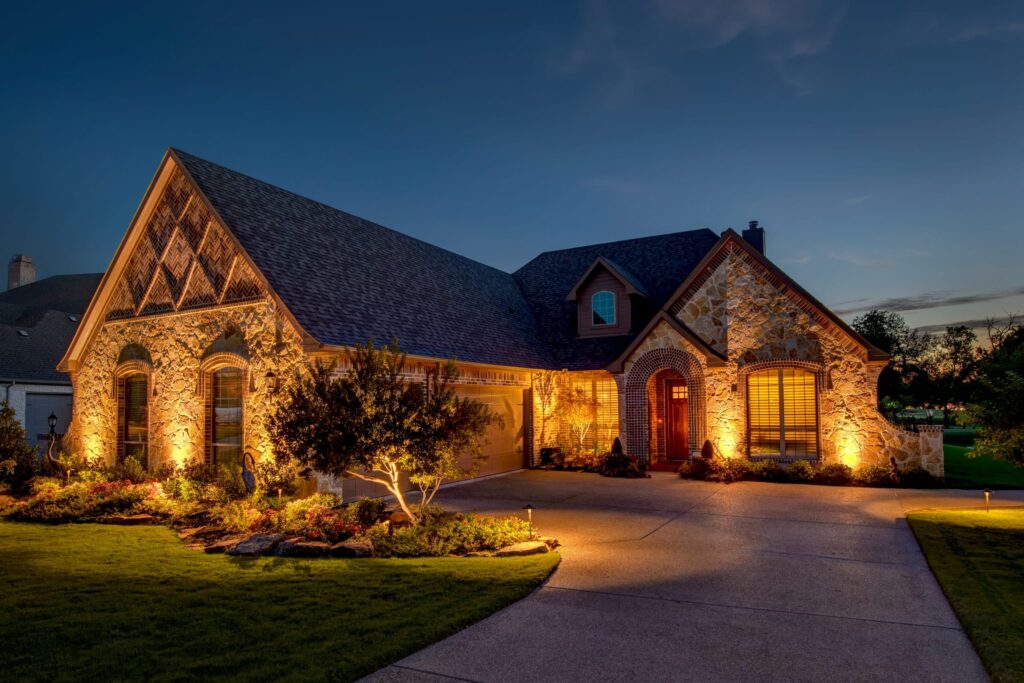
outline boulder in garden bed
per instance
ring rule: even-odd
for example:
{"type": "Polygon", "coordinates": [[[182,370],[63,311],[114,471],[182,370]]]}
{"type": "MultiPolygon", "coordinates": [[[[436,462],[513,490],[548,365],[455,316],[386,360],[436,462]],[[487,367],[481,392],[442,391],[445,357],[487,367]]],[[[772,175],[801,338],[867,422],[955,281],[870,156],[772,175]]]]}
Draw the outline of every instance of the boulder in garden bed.
{"type": "Polygon", "coordinates": [[[328,543],[316,541],[307,541],[300,539],[287,539],[278,544],[274,551],[274,555],[286,557],[323,557],[329,554],[331,547],[328,543]]]}
{"type": "Polygon", "coordinates": [[[253,534],[226,550],[226,554],[234,556],[258,556],[271,554],[276,547],[285,537],[281,534],[253,534]]]}
{"type": "Polygon", "coordinates": [[[357,539],[353,538],[333,545],[329,550],[329,554],[333,557],[346,558],[370,557],[373,553],[373,545],[368,539],[357,539]]]}
{"type": "Polygon", "coordinates": [[[494,554],[498,557],[522,556],[536,554],[541,554],[549,552],[549,548],[546,542],[539,541],[529,541],[515,544],[501,548],[494,554]]]}
{"type": "Polygon", "coordinates": [[[137,525],[150,525],[156,523],[156,518],[148,514],[139,514],[129,515],[118,514],[107,516],[100,521],[108,524],[132,526],[137,525]]]}
{"type": "Polygon", "coordinates": [[[215,541],[205,546],[204,553],[211,554],[223,553],[236,545],[241,541],[244,540],[244,537],[238,536],[232,536],[215,541]]]}

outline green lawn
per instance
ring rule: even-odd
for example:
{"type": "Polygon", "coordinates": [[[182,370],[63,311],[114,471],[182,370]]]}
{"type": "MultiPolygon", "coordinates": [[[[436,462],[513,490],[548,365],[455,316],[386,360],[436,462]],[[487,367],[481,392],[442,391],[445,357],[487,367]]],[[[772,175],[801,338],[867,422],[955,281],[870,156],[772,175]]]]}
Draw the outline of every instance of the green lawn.
{"type": "Polygon", "coordinates": [[[161,527],[119,527],[87,524],[53,526],[0,522],[0,668],[4,680],[181,680],[212,677],[248,680],[351,680],[379,668],[448,635],[529,594],[558,564],[557,554],[515,558],[436,558],[417,560],[304,560],[277,558],[238,559],[186,550],[171,530],[161,527]]]}
{"type": "Polygon", "coordinates": [[[994,680],[999,681],[1024,681],[1024,508],[1007,509],[950,511],[925,511],[908,514],[908,519],[934,573],[994,680]]]}
{"type": "Polygon", "coordinates": [[[1009,462],[984,455],[968,457],[969,448],[946,444],[944,448],[946,485],[951,487],[972,488],[1024,488],[1024,468],[1009,462]]]}

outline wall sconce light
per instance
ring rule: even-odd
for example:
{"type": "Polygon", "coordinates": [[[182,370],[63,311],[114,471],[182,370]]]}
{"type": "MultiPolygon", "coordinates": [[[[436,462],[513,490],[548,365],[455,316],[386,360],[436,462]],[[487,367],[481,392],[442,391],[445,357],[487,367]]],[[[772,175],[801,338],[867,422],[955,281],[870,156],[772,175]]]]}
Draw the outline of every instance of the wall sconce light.
{"type": "Polygon", "coordinates": [[[265,379],[267,391],[272,394],[276,394],[279,388],[278,378],[272,370],[268,370],[265,375],[265,379]]]}

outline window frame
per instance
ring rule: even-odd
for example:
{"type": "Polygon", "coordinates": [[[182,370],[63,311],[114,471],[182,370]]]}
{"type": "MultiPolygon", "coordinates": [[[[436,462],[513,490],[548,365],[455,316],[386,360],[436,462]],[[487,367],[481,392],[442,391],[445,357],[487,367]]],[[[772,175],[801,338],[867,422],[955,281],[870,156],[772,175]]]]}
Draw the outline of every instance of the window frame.
{"type": "Polygon", "coordinates": [[[240,373],[240,406],[239,429],[241,438],[240,449],[240,461],[244,460],[248,441],[246,417],[248,411],[246,405],[250,390],[249,384],[250,378],[248,361],[233,352],[215,352],[204,361],[201,368],[204,413],[203,418],[204,427],[203,436],[203,457],[206,464],[212,467],[217,466],[214,440],[214,391],[215,385],[214,374],[225,369],[237,369],[240,373]]]}
{"type": "Polygon", "coordinates": [[[821,383],[821,370],[796,363],[781,363],[769,362],[765,366],[749,368],[744,374],[743,385],[745,394],[744,403],[746,418],[746,450],[748,459],[817,460],[822,457],[821,442],[820,397],[822,388],[821,383]],[[788,453],[786,437],[786,389],[785,374],[786,370],[805,373],[810,376],[813,393],[813,413],[804,412],[804,415],[813,415],[814,425],[813,453],[788,453]],[[750,389],[751,378],[764,373],[776,373],[778,397],[778,416],[777,429],[779,436],[777,453],[752,453],[753,444],[752,411],[752,393],[750,389]]]}
{"type": "Polygon", "coordinates": [[[127,421],[126,384],[131,377],[142,376],[145,380],[145,390],[143,394],[145,401],[145,426],[144,457],[141,464],[146,470],[150,469],[151,452],[152,410],[151,400],[153,389],[152,365],[147,361],[139,358],[129,358],[118,363],[113,374],[112,398],[114,399],[116,413],[115,436],[115,460],[117,464],[123,463],[126,456],[126,444],[139,442],[129,442],[125,439],[128,428],[127,421]]]}
{"type": "Polygon", "coordinates": [[[593,293],[590,298],[591,325],[596,328],[610,327],[617,325],[618,319],[618,312],[617,297],[615,292],[605,289],[593,293]],[[611,320],[604,322],[595,322],[598,315],[595,305],[597,298],[602,295],[608,295],[611,300],[611,320]]]}

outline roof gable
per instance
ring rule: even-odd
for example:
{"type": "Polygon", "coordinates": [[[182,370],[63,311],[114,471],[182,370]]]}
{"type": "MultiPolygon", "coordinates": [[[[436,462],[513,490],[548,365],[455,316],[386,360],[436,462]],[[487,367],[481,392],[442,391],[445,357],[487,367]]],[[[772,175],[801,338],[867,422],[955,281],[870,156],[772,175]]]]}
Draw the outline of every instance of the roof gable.
{"type": "Polygon", "coordinates": [[[567,295],[565,300],[576,301],[579,291],[595,271],[603,268],[623,284],[627,294],[634,294],[649,297],[645,287],[640,283],[638,279],[622,267],[603,257],[599,256],[579,279],[567,295]]]}

